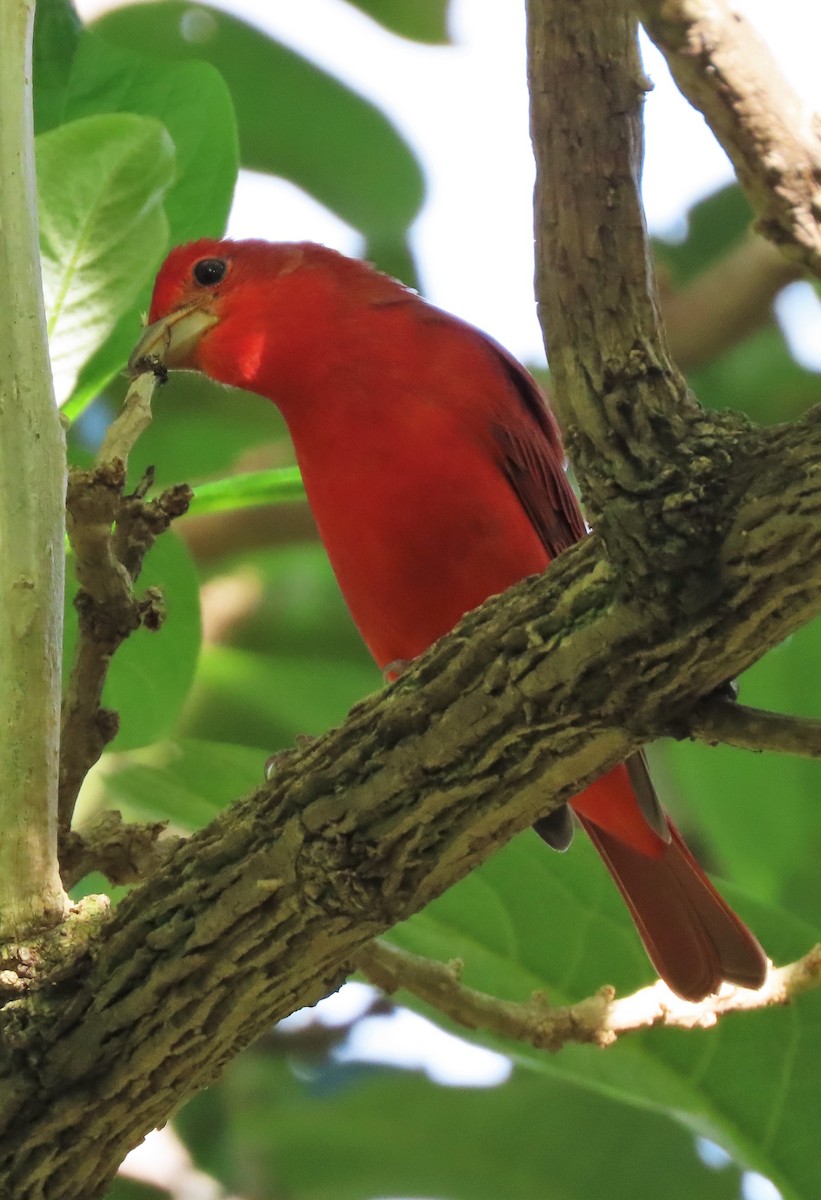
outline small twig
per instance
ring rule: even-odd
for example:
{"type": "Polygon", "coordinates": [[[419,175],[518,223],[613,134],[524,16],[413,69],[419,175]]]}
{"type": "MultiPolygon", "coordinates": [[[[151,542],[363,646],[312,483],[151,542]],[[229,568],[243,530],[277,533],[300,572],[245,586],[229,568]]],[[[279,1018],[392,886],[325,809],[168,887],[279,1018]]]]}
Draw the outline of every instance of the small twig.
{"type": "Polygon", "coordinates": [[[131,496],[123,497],[128,457],[139,435],[151,421],[150,402],[157,379],[150,373],[138,376],[130,386],[123,409],[110,428],[91,470],[71,470],[67,493],[68,531],[74,553],[76,574],[81,586],[74,603],[80,620],[78,646],[62,710],[59,800],[59,821],[62,832],[68,831],[82,780],[118,731],[118,714],[101,707],[101,697],[111,659],[121,642],[140,626],[157,630],[163,618],[162,596],[152,587],[139,599],[133,589],[147,551],[172,520],[186,512],[192,494],[186,484],[169,489],[153,501],[144,500],[153,477],[150,471],[131,496]]]}
{"type": "Polygon", "coordinates": [[[779,69],[767,46],[746,19],[723,0],[639,0],[638,10],[648,34],[662,52],[681,91],[703,115],[733,163],[740,182],[756,212],[758,229],[792,258],[805,264],[817,276],[821,275],[821,143],[817,119],[813,122],[779,69]]]}
{"type": "Polygon", "coordinates": [[[763,987],[756,991],[724,985],[718,994],[696,1005],[677,998],[662,981],[617,1000],[614,989],[606,986],[592,996],[569,1006],[552,1006],[541,992],[536,992],[525,1003],[507,1002],[465,986],[460,981],[462,964],[434,962],[377,940],[357,952],[356,964],[371,982],[390,995],[401,987],[435,1007],[451,1019],[468,1028],[482,1030],[553,1052],[572,1042],[609,1046],[622,1036],[660,1025],[685,1029],[710,1028],[729,1013],[783,1005],[802,992],[821,986],[821,946],[814,947],[801,960],[781,968],[772,968],[763,987]]]}
{"type": "Polygon", "coordinates": [[[697,740],[715,744],[721,743],[752,751],[769,751],[811,758],[821,758],[821,720],[776,713],[742,705],[728,699],[713,694],[694,710],[689,719],[689,736],[697,740]]]}
{"type": "Polygon", "coordinates": [[[96,457],[96,464],[100,466],[120,460],[125,471],[129,456],[138,438],[150,424],[152,419],[151,404],[154,390],[158,383],[164,382],[165,375],[147,371],[134,378],[130,385],[121,411],[109,427],[96,457]]]}
{"type": "Polygon", "coordinates": [[[62,834],[60,850],[61,870],[65,886],[70,888],[92,871],[100,871],[112,884],[121,885],[141,881],[163,864],[180,842],[180,838],[164,835],[168,823],[125,824],[119,811],[109,811],[98,814],[81,832],[67,830],[62,834]]]}

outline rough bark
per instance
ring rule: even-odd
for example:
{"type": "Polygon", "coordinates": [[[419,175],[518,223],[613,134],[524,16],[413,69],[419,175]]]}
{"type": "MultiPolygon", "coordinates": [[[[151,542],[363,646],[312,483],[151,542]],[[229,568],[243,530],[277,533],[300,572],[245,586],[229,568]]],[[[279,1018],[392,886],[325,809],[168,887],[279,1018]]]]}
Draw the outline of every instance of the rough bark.
{"type": "Polygon", "coordinates": [[[741,670],[821,608],[821,479],[815,467],[821,447],[821,423],[812,416],[793,426],[735,436],[726,474],[729,518],[718,561],[717,600],[696,614],[679,613],[675,620],[624,598],[595,537],[566,554],[545,576],[533,578],[473,613],[386,694],[359,704],[345,724],[305,749],[282,756],[274,782],[239,803],[178,849],[165,871],[131,893],[111,918],[97,916],[68,951],[46,947],[42,964],[32,958],[0,977],[9,991],[33,976],[36,990],[20,992],[4,1006],[0,1060],[0,1179],[3,1193],[21,1200],[90,1200],[101,1195],[122,1154],[186,1097],[212,1080],[229,1058],[277,1019],[325,994],[344,979],[348,959],[363,942],[423,906],[521,828],[631,749],[685,719],[695,700],[741,670]]]}

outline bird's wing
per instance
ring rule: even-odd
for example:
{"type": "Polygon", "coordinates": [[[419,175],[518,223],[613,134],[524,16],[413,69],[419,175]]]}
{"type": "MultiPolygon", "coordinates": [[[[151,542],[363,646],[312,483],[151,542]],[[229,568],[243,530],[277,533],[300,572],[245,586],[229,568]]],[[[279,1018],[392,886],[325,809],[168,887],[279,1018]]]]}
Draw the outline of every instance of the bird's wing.
{"type": "Polygon", "coordinates": [[[501,413],[494,427],[494,434],[505,473],[551,559],[585,536],[587,531],[580,507],[564,471],[564,453],[559,430],[542,394],[532,377],[510,356],[491,341],[490,347],[512,390],[515,407],[501,413]]]}

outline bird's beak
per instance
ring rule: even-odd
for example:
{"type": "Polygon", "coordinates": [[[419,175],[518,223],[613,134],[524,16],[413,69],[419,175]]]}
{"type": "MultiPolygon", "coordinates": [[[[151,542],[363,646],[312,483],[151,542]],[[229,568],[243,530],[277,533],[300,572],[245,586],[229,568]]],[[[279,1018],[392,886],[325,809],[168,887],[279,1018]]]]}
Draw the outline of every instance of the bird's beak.
{"type": "Polygon", "coordinates": [[[195,305],[188,305],[170,313],[146,328],[128,360],[127,372],[131,378],[159,367],[171,368],[185,368],[191,364],[192,356],[202,336],[217,323],[218,319],[215,315],[195,305]]]}

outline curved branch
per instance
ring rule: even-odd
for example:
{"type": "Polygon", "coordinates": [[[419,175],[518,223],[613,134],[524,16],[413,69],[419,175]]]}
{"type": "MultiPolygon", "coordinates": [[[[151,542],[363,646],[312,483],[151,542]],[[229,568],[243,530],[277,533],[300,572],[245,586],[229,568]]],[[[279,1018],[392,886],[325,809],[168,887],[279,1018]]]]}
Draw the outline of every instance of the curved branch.
{"type": "Polygon", "coordinates": [[[723,0],[639,0],[637,7],[649,36],[663,53],[682,93],[704,116],[731,161],[758,218],[758,229],[792,258],[802,263],[817,276],[821,276],[821,139],[818,118],[813,121],[783,75],[765,43],[746,19],[723,0]]]}
{"type": "Polygon", "coordinates": [[[151,402],[157,379],[148,371],[131,382],[123,407],[108,431],[91,470],[70,470],[66,499],[67,527],[80,588],[74,600],[79,620],[78,643],[62,707],[59,777],[59,825],[64,850],[79,790],[85,777],[119,729],[118,713],[100,706],[102,694],[113,654],[130,634],[141,626],[157,630],[163,619],[162,597],[156,588],[137,598],[133,586],[141,570],[145,553],[176,517],[185,514],[192,494],[187,484],[169,489],[152,502],[144,499],[151,473],[131,496],[124,496],[128,458],[135,443],[151,420],[151,402]]]}
{"type": "Polygon", "coordinates": [[[371,983],[390,995],[403,988],[463,1027],[518,1041],[554,1053],[573,1042],[607,1047],[627,1035],[658,1026],[686,1029],[711,1028],[726,1014],[782,1006],[801,993],[821,986],[821,946],[815,946],[800,960],[781,968],[772,968],[763,987],[756,991],[724,985],[719,993],[696,1005],[677,998],[662,981],[619,999],[612,988],[606,986],[592,996],[571,1005],[551,1005],[542,992],[535,992],[527,1002],[509,1002],[468,987],[461,982],[462,962],[456,961],[445,964],[419,956],[378,940],[360,950],[355,962],[371,983]]]}

